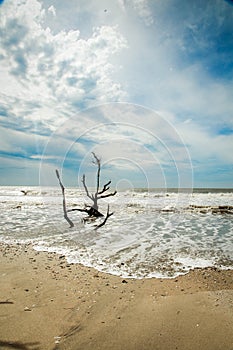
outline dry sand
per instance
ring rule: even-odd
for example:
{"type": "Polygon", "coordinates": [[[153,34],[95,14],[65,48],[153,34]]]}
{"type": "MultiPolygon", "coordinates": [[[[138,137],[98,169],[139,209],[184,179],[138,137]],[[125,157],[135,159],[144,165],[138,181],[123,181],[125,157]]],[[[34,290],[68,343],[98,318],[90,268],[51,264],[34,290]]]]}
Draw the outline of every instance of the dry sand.
{"type": "Polygon", "coordinates": [[[197,269],[184,276],[173,279],[146,279],[142,280],[124,279],[114,276],[97,272],[96,270],[78,265],[68,264],[64,257],[51,253],[36,252],[29,246],[14,246],[0,245],[0,276],[1,280],[0,295],[0,349],[55,350],[98,350],[166,350],[178,349],[183,350],[233,350],[233,271],[221,271],[213,269],[197,269]]]}

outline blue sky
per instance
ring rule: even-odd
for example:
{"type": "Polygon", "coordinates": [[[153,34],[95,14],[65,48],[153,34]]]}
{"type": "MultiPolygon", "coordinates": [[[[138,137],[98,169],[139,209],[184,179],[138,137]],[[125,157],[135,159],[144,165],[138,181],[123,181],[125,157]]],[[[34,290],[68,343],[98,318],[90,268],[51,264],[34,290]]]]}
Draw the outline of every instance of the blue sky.
{"type": "Polygon", "coordinates": [[[66,185],[76,185],[82,173],[86,173],[91,185],[94,169],[91,161],[91,151],[101,156],[103,167],[103,180],[111,178],[115,186],[142,187],[233,187],[233,7],[231,1],[217,0],[112,0],[71,0],[67,2],[55,0],[6,0],[0,2],[0,74],[1,78],[0,93],[0,185],[56,185],[54,169],[60,169],[66,185]]]}

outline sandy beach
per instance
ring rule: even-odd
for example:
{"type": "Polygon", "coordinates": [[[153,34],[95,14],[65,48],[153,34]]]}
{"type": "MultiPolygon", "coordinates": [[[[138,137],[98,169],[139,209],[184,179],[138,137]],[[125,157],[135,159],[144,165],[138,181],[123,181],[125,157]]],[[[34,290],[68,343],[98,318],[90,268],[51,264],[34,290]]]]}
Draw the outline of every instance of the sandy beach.
{"type": "Polygon", "coordinates": [[[199,349],[212,350],[233,350],[233,271],[227,270],[222,271],[215,269],[195,269],[186,275],[171,279],[143,279],[139,280],[127,279],[101,273],[93,269],[76,264],[68,264],[64,256],[51,253],[35,252],[30,245],[23,246],[19,245],[11,246],[1,244],[1,255],[0,274],[1,278],[0,299],[0,349],[51,350],[65,349],[78,350],[100,349],[125,350],[166,350],[170,349],[189,350],[199,349]]]}

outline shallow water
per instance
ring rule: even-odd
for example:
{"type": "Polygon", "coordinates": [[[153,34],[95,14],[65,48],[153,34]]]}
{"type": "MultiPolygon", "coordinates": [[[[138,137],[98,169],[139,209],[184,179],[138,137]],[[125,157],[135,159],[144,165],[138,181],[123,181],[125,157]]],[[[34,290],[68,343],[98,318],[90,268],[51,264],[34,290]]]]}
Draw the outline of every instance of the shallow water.
{"type": "MultiPolygon", "coordinates": [[[[114,214],[103,227],[95,232],[93,223],[85,224],[81,221],[84,215],[78,212],[73,212],[68,215],[74,221],[75,227],[71,229],[63,217],[61,188],[17,187],[0,187],[0,240],[6,242],[32,243],[35,249],[39,250],[52,251],[65,255],[69,262],[80,263],[94,267],[99,270],[127,277],[173,277],[187,272],[194,267],[200,267],[215,266],[221,268],[233,268],[233,214],[214,214],[210,211],[203,213],[187,210],[190,204],[201,206],[233,205],[233,192],[229,190],[196,190],[193,194],[189,191],[183,192],[179,190],[154,190],[149,192],[142,189],[135,191],[125,191],[100,202],[100,210],[104,213],[107,209],[108,202],[114,214]],[[20,190],[28,190],[27,196],[20,190]]],[[[79,189],[70,188],[66,190],[67,207],[71,209],[77,206],[82,208],[83,202],[88,203],[84,193],[79,189]]]]}

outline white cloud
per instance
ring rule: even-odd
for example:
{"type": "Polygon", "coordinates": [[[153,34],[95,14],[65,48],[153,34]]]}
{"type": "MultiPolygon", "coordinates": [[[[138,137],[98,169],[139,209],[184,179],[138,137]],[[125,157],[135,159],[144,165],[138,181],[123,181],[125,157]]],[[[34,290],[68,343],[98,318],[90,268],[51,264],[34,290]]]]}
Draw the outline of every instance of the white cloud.
{"type": "Polygon", "coordinates": [[[184,139],[191,154],[191,156],[194,162],[209,164],[227,164],[233,164],[233,155],[230,151],[233,147],[233,140],[232,135],[215,135],[207,131],[194,122],[190,122],[188,123],[183,123],[178,126],[179,133],[184,139]]]}
{"type": "Polygon", "coordinates": [[[232,145],[230,135],[221,135],[221,127],[231,130],[233,109],[232,94],[233,82],[230,76],[232,41],[225,33],[232,33],[233,12],[228,11],[227,3],[219,0],[197,6],[195,1],[174,3],[170,1],[128,0],[119,0],[115,2],[89,0],[70,0],[69,4],[55,0],[18,0],[3,2],[1,7],[0,30],[2,41],[0,48],[0,73],[1,77],[0,100],[0,121],[4,127],[3,134],[9,129],[23,129],[34,133],[31,139],[21,133],[9,131],[13,142],[4,135],[0,142],[3,152],[24,152],[36,162],[39,158],[32,143],[36,134],[40,144],[53,132],[44,160],[46,166],[53,161],[58,163],[67,157],[72,160],[83,156],[99,143],[107,157],[111,157],[117,149],[105,146],[110,142],[117,143],[122,136],[124,142],[132,140],[127,151],[119,147],[119,151],[137,162],[141,159],[143,166],[149,168],[150,163],[142,150],[151,150],[160,164],[167,166],[173,157],[180,167],[188,163],[188,155],[182,145],[181,135],[188,146],[194,162],[200,160],[208,167],[208,159],[217,159],[219,163],[229,165],[232,161],[229,149],[232,145]],[[85,109],[107,102],[127,101],[150,107],[158,112],[160,118],[152,111],[133,106],[108,105],[87,111],[85,109]],[[136,148],[138,142],[142,147],[136,148]]]}
{"type": "Polygon", "coordinates": [[[148,26],[152,25],[154,21],[152,11],[150,8],[150,2],[147,0],[118,0],[118,3],[121,10],[125,15],[128,12],[129,15],[131,12],[131,18],[132,16],[132,11],[136,11],[135,12],[139,18],[143,20],[144,23],[148,26]]]}
{"type": "Polygon", "coordinates": [[[177,132],[168,121],[154,112],[138,106],[127,104],[116,103],[114,104],[107,104],[93,108],[78,114],[76,119],[73,118],[69,120],[51,136],[45,155],[45,161],[49,160],[46,155],[54,154],[56,146],[62,144],[62,148],[60,151],[62,161],[81,156],[81,161],[83,169],[81,173],[85,172],[86,161],[90,163],[91,152],[95,152],[102,157],[103,161],[109,163],[117,172],[119,176],[124,177],[121,172],[130,171],[130,176],[133,176],[132,169],[138,168],[141,173],[147,174],[155,184],[154,172],[160,172],[157,176],[164,177],[163,173],[169,168],[174,170],[182,178],[184,171],[187,173],[191,184],[192,176],[192,168],[187,150],[177,132]],[[73,148],[77,144],[83,146],[83,153],[78,149],[73,148]],[[62,141],[65,136],[65,143],[62,141]]]}
{"type": "MultiPolygon", "coordinates": [[[[194,114],[196,119],[206,118],[207,123],[213,124],[219,121],[212,118],[219,116],[221,118],[221,122],[226,121],[231,122],[229,115],[233,113],[233,102],[230,96],[233,86],[232,82],[226,82],[216,81],[209,77],[200,67],[192,66],[187,69],[174,72],[166,76],[165,80],[161,83],[160,87],[164,93],[164,108],[165,106],[176,113],[182,112],[190,115],[194,114]]],[[[203,119],[201,123],[206,123],[203,119]]]]}
{"type": "Polygon", "coordinates": [[[146,25],[152,25],[154,21],[153,18],[152,11],[151,11],[147,0],[132,0],[128,2],[130,3],[129,4],[133,3],[132,4],[134,8],[137,12],[140,17],[144,20],[146,25]]]}
{"type": "Polygon", "coordinates": [[[56,16],[56,10],[54,6],[53,5],[48,8],[48,12],[50,12],[55,18],[56,16]]]}
{"type": "MultiPolygon", "coordinates": [[[[4,37],[1,53],[2,62],[1,69],[4,81],[1,87],[2,99],[3,95],[9,95],[13,98],[12,93],[15,89],[15,97],[20,98],[19,104],[23,107],[16,106],[17,110],[11,112],[22,118],[26,119],[24,107],[28,102],[35,101],[39,104],[28,116],[28,120],[38,120],[45,123],[45,127],[57,127],[59,119],[64,120],[64,113],[71,113],[91,105],[95,101],[102,102],[121,99],[125,94],[121,86],[113,77],[115,69],[111,61],[115,54],[126,47],[126,42],[117,27],[103,26],[95,28],[91,36],[85,40],[81,38],[79,30],[60,31],[54,35],[49,28],[44,28],[43,22],[45,11],[37,0],[24,1],[10,2],[4,5],[0,27],[4,37]]],[[[52,11],[54,7],[50,7],[48,11],[52,11]]],[[[9,111],[12,106],[8,105],[9,111]]]]}
{"type": "Polygon", "coordinates": [[[45,145],[47,141],[47,137],[33,134],[25,131],[19,131],[11,129],[7,127],[0,127],[0,132],[1,136],[0,141],[0,149],[2,153],[7,153],[12,155],[17,154],[17,156],[21,156],[29,158],[31,154],[36,154],[37,152],[41,152],[45,145]]]}
{"type": "Polygon", "coordinates": [[[124,13],[126,11],[125,4],[125,0],[118,0],[118,3],[120,8],[124,13]]]}

